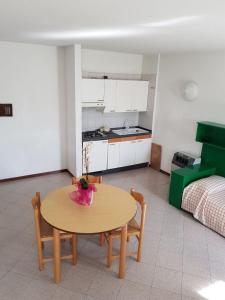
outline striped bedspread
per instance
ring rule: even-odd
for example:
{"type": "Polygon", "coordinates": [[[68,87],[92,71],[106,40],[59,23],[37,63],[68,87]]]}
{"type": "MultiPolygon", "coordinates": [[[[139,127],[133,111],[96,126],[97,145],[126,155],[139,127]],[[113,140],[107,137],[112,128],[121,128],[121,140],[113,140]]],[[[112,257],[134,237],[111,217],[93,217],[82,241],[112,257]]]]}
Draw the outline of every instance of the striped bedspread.
{"type": "Polygon", "coordinates": [[[210,177],[198,180],[192,183],[185,188],[183,193],[182,202],[182,208],[187,211],[193,214],[193,216],[203,224],[208,227],[222,235],[225,236],[225,178],[218,176],[210,176],[210,177]]]}

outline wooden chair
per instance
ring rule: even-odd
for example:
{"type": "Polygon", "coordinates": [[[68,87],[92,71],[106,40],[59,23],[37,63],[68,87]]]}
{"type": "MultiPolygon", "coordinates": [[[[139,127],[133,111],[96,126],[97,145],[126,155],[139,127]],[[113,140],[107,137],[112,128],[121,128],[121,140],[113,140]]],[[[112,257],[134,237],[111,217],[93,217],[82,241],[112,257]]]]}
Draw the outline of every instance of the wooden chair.
{"type": "Polygon", "coordinates": [[[102,176],[101,176],[85,175],[84,176],[76,177],[72,177],[72,184],[76,184],[76,182],[77,182],[82,178],[86,179],[88,182],[89,183],[102,183],[102,176]]]}
{"type": "MultiPolygon", "coordinates": [[[[144,231],[144,227],[146,210],[146,203],[144,202],[144,198],[142,194],[137,192],[133,189],[131,189],[130,193],[140,206],[141,212],[141,220],[139,225],[135,219],[134,217],[128,224],[128,230],[127,234],[128,240],[128,242],[131,236],[135,236],[137,238],[138,242],[138,248],[136,252],[132,252],[127,254],[127,256],[135,256],[137,261],[140,262],[141,260],[142,247],[144,231]]],[[[105,237],[108,243],[107,266],[110,267],[113,259],[119,258],[119,255],[115,256],[112,255],[112,251],[113,239],[117,238],[121,238],[121,231],[120,229],[118,230],[114,230],[107,233],[105,233],[105,237]]]]}
{"type": "MultiPolygon", "coordinates": [[[[53,259],[52,257],[46,258],[44,258],[43,254],[44,242],[49,241],[53,241],[53,227],[46,222],[41,215],[40,210],[41,203],[40,200],[40,193],[36,191],[36,195],[32,198],[32,204],[34,211],[34,216],[37,245],[38,259],[39,267],[40,271],[44,269],[44,266],[45,262],[52,261],[53,259]]],[[[77,235],[64,232],[60,232],[60,239],[64,240],[69,239],[71,243],[71,255],[63,256],[62,255],[61,259],[71,259],[73,264],[76,264],[77,259],[76,254],[76,246],[77,242],[76,240],[76,236],[77,235]]]]}

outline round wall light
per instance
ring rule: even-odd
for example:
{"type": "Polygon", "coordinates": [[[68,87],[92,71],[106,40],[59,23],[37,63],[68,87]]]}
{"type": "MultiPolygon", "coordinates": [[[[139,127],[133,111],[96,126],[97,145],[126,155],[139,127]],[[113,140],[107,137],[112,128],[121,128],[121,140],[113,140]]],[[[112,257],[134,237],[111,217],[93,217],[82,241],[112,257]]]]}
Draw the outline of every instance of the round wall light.
{"type": "Polygon", "coordinates": [[[197,83],[192,81],[187,82],[184,86],[183,91],[183,98],[187,101],[193,101],[197,99],[198,97],[199,89],[197,83]]]}

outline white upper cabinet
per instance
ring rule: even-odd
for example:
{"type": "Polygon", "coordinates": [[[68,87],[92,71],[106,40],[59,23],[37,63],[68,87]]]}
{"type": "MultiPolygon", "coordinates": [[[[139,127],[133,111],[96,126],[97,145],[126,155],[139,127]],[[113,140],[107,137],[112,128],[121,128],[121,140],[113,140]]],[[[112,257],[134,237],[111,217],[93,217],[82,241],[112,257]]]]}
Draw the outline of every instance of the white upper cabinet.
{"type": "Polygon", "coordinates": [[[118,80],[117,83],[117,89],[116,93],[117,101],[117,105],[116,110],[119,112],[131,112],[132,110],[132,90],[131,92],[132,86],[131,81],[125,80],[118,80]]]}
{"type": "Polygon", "coordinates": [[[128,80],[96,79],[82,79],[82,106],[85,107],[105,107],[104,112],[131,112],[146,111],[147,109],[148,88],[149,82],[147,81],[128,80]]]}
{"type": "Polygon", "coordinates": [[[147,109],[148,87],[148,81],[125,80],[105,80],[105,112],[111,112],[115,111],[118,112],[125,112],[146,111],[147,109]]]}
{"type": "Polygon", "coordinates": [[[117,94],[116,96],[117,88],[117,80],[113,80],[107,79],[109,80],[105,80],[105,92],[104,96],[105,112],[116,112],[117,108],[117,94]]]}
{"type": "Polygon", "coordinates": [[[85,106],[92,106],[91,104],[96,104],[96,105],[92,105],[96,107],[98,102],[100,105],[101,107],[104,101],[104,80],[100,79],[82,79],[82,105],[85,106]],[[87,105],[84,104],[87,103],[87,105]]]}
{"type": "Polygon", "coordinates": [[[134,81],[131,89],[132,91],[131,104],[132,108],[130,108],[134,111],[146,111],[147,109],[148,90],[149,82],[145,81],[134,81]]]}

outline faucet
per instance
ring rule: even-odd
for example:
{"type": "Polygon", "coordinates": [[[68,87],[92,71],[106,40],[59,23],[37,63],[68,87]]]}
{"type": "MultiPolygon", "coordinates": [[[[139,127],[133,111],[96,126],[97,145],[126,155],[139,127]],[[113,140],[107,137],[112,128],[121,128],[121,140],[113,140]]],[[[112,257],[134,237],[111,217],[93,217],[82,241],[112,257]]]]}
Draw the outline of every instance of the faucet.
{"type": "Polygon", "coordinates": [[[135,122],[133,120],[125,119],[123,126],[124,127],[126,128],[124,129],[128,129],[132,126],[136,126],[135,122]]]}

